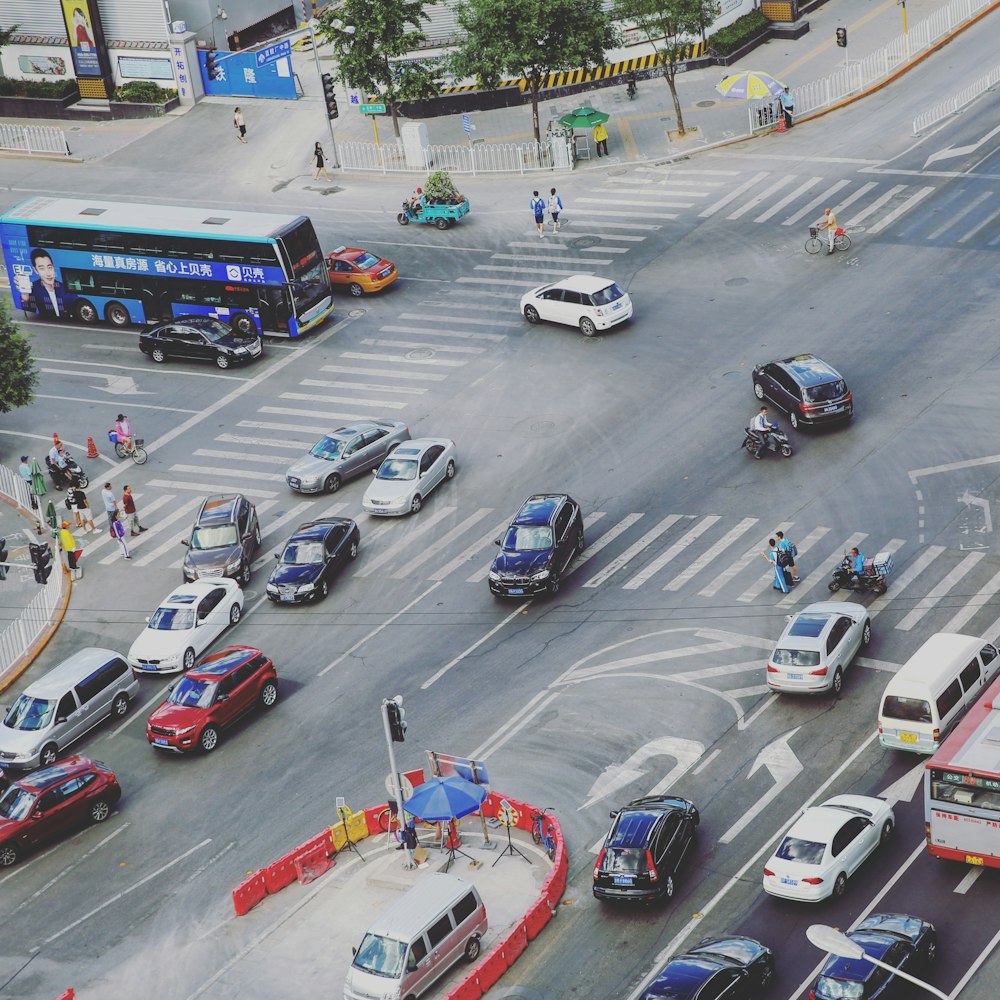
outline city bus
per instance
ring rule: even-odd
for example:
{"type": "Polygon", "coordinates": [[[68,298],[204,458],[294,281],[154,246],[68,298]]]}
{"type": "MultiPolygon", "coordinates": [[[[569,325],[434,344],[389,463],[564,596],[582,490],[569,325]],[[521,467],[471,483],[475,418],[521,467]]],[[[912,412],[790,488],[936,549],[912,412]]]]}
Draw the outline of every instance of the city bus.
{"type": "Polygon", "coordinates": [[[85,323],[105,322],[117,328],[164,321],[180,315],[197,314],[215,317],[242,333],[294,337],[320,324],[333,310],[331,287],[321,248],[311,220],[302,216],[63,198],[36,197],[25,201],[0,218],[0,238],[15,307],[45,319],[72,319],[85,323]]]}
{"type": "Polygon", "coordinates": [[[933,856],[977,866],[1000,867],[1000,680],[996,680],[978,699],[952,733],[925,765],[924,781],[925,831],[928,851],[933,856]]]}

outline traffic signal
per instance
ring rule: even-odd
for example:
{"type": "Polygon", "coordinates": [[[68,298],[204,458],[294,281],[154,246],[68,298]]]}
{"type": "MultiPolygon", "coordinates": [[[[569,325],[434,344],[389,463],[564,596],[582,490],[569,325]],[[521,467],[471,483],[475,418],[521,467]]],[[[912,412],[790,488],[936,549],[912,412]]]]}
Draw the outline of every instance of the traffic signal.
{"type": "Polygon", "coordinates": [[[31,543],[29,547],[31,559],[34,569],[34,578],[37,583],[45,585],[52,571],[52,554],[48,544],[41,544],[31,543]]]}
{"type": "Polygon", "coordinates": [[[7,575],[7,567],[1,564],[7,563],[8,557],[8,552],[6,542],[6,538],[0,538],[0,581],[5,580],[7,575]]]}
{"type": "Polygon", "coordinates": [[[395,700],[390,700],[385,703],[392,742],[404,742],[407,725],[404,719],[405,714],[401,703],[402,699],[398,696],[395,700]]]}
{"type": "Polygon", "coordinates": [[[206,55],[206,60],[205,64],[206,74],[209,80],[215,80],[220,78],[222,72],[221,68],[217,65],[217,57],[215,51],[209,51],[206,55]]]}
{"type": "Polygon", "coordinates": [[[836,43],[838,47],[847,47],[847,29],[843,27],[838,27],[836,30],[836,43]]]}
{"type": "Polygon", "coordinates": [[[335,84],[333,76],[327,72],[321,75],[325,103],[328,119],[332,120],[339,117],[339,112],[335,92],[335,84]]]}

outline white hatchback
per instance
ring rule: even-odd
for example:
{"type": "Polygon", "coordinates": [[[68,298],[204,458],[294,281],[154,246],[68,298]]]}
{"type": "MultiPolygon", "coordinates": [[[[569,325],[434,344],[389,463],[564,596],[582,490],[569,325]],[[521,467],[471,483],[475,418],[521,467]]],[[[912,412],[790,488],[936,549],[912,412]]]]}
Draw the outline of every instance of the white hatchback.
{"type": "Polygon", "coordinates": [[[600,330],[605,330],[630,318],[633,311],[630,296],[611,279],[588,275],[574,275],[539,287],[524,294],[520,301],[520,310],[529,323],[535,324],[542,320],[578,327],[584,336],[593,336],[600,330]]]}
{"type": "Polygon", "coordinates": [[[430,492],[442,482],[454,478],[457,458],[455,443],[448,439],[421,438],[411,440],[401,444],[385,459],[374,473],[375,478],[366,491],[362,501],[362,508],[370,514],[384,516],[398,516],[419,511],[430,492]]]}

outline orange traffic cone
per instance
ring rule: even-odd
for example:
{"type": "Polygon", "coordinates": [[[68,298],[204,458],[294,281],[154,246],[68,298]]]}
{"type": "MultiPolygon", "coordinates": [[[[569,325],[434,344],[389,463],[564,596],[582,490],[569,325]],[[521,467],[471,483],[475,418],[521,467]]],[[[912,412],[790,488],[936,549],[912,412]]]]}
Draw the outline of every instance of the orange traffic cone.
{"type": "Polygon", "coordinates": [[[88,437],[87,448],[87,457],[90,459],[94,459],[100,457],[93,437],[88,437]]]}

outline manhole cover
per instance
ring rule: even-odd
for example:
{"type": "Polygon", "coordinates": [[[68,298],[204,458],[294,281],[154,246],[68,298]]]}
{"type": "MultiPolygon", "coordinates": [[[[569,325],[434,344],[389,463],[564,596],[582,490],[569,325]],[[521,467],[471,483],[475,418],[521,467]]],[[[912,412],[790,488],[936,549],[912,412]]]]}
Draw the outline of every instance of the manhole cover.
{"type": "Polygon", "coordinates": [[[601,242],[598,237],[590,236],[578,238],[572,241],[570,245],[574,248],[579,249],[593,247],[601,242]]]}
{"type": "Polygon", "coordinates": [[[423,348],[413,350],[406,353],[405,358],[413,360],[423,360],[431,358],[435,355],[433,349],[423,348]]]}
{"type": "Polygon", "coordinates": [[[366,315],[367,310],[359,308],[350,310],[348,314],[350,318],[358,318],[362,316],[366,315]]]}
{"type": "Polygon", "coordinates": [[[530,430],[537,434],[546,434],[551,433],[555,430],[556,426],[555,422],[551,421],[538,421],[530,425],[530,430]]]}
{"type": "Polygon", "coordinates": [[[621,176],[627,174],[628,172],[627,168],[618,168],[607,171],[608,176],[621,176]]]}
{"type": "Polygon", "coordinates": [[[67,130],[71,132],[81,131],[82,127],[80,126],[74,126],[70,128],[67,130]]]}
{"type": "Polygon", "coordinates": [[[729,377],[742,378],[745,373],[734,371],[722,372],[722,377],[729,377]]]}
{"type": "Polygon", "coordinates": [[[705,100],[696,102],[696,107],[703,108],[709,108],[714,106],[718,103],[713,100],[705,100]]]}
{"type": "Polygon", "coordinates": [[[738,287],[749,283],[749,279],[746,277],[735,277],[725,281],[725,285],[728,287],[738,287]]]}

